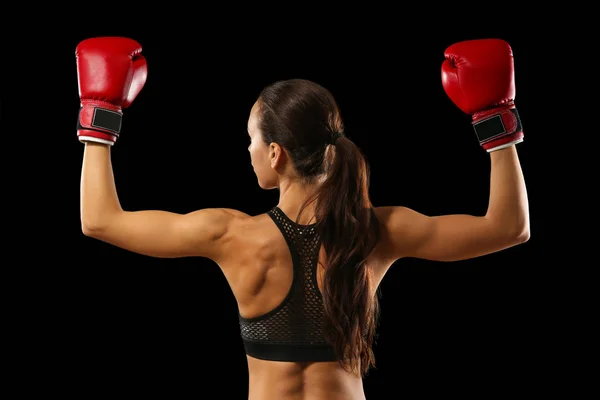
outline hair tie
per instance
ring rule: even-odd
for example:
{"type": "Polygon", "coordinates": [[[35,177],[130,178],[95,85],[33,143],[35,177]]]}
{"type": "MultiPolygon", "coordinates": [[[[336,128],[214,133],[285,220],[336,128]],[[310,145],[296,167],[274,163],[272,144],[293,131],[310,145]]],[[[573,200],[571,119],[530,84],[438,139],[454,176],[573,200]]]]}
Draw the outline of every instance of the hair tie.
{"type": "Polygon", "coordinates": [[[335,145],[336,142],[339,137],[343,136],[342,134],[338,132],[334,132],[331,139],[330,144],[335,145]]]}

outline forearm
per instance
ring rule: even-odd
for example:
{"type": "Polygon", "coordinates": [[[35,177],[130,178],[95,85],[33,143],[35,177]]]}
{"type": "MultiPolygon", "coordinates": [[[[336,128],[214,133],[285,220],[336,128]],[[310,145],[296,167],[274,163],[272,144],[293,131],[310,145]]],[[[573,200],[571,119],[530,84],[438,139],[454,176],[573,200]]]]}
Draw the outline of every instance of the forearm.
{"type": "Polygon", "coordinates": [[[513,231],[517,235],[527,235],[529,230],[529,210],[527,192],[523,174],[515,145],[510,147],[490,153],[491,161],[491,170],[489,204],[486,217],[508,231],[513,231]]]}
{"type": "Polygon", "coordinates": [[[97,230],[108,224],[112,215],[122,211],[117,194],[114,179],[110,155],[111,147],[89,142],[85,146],[82,169],[80,194],[81,220],[83,229],[88,231],[97,230]]]}

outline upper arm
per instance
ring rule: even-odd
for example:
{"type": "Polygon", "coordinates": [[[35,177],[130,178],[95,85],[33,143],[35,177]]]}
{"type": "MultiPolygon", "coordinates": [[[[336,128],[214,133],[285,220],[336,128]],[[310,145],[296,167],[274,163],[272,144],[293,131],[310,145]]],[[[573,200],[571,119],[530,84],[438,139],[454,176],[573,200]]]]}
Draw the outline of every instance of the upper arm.
{"type": "Polygon", "coordinates": [[[88,235],[116,246],[136,253],[156,257],[169,258],[193,256],[199,256],[214,259],[218,257],[223,248],[223,243],[227,240],[232,221],[246,214],[233,210],[212,208],[199,210],[186,214],[180,214],[163,211],[122,211],[111,216],[103,226],[87,230],[84,226],[84,233],[88,235]]]}
{"type": "Polygon", "coordinates": [[[487,217],[457,214],[455,215],[427,216],[406,207],[378,207],[376,211],[378,218],[381,222],[386,252],[393,259],[409,257],[438,261],[455,261],[468,259],[496,252],[515,245],[523,241],[521,233],[513,230],[487,217]]]}

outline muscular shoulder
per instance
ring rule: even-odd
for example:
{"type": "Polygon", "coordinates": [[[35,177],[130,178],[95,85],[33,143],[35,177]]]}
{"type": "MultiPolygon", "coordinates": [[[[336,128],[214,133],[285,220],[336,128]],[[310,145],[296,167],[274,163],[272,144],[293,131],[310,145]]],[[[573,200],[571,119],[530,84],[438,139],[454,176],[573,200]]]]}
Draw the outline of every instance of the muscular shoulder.
{"type": "Polygon", "coordinates": [[[174,228],[170,230],[178,234],[172,233],[168,237],[179,237],[178,242],[184,243],[183,247],[193,249],[192,254],[208,257],[212,259],[218,259],[227,245],[235,235],[237,222],[250,218],[247,214],[237,210],[225,208],[204,208],[187,214],[178,216],[173,222],[174,228]]]}
{"type": "Polygon", "coordinates": [[[221,208],[219,209],[213,209],[213,217],[221,220],[216,224],[221,227],[220,232],[214,232],[218,237],[214,254],[211,258],[223,267],[227,265],[235,265],[239,264],[239,258],[247,255],[249,251],[256,251],[272,236],[271,232],[274,228],[273,224],[268,222],[270,219],[266,213],[260,214],[253,216],[238,210],[232,209],[221,208]]]}
{"type": "Polygon", "coordinates": [[[265,214],[253,216],[239,210],[227,208],[215,208],[211,210],[213,220],[216,226],[220,227],[218,234],[221,238],[221,246],[225,249],[231,249],[238,245],[243,238],[253,237],[257,234],[256,230],[260,231],[259,223],[264,220],[265,214]]]}
{"type": "Polygon", "coordinates": [[[219,235],[225,238],[228,237],[235,236],[241,225],[252,219],[251,216],[239,210],[228,208],[215,208],[207,210],[209,214],[206,219],[208,223],[213,223],[219,231],[219,235]]]}
{"type": "Polygon", "coordinates": [[[251,216],[239,210],[228,208],[216,208],[214,210],[220,213],[224,216],[233,220],[240,220],[244,219],[251,218],[251,216]]]}
{"type": "Polygon", "coordinates": [[[228,232],[230,240],[238,240],[238,244],[246,239],[264,235],[265,223],[269,218],[266,213],[255,215],[251,215],[237,210],[229,209],[221,209],[226,216],[229,227],[228,232]]]}
{"type": "Polygon", "coordinates": [[[213,231],[215,234],[219,233],[219,236],[226,234],[237,221],[250,217],[248,215],[238,210],[226,208],[204,208],[184,215],[181,220],[189,226],[202,230],[208,229],[213,231]]]}

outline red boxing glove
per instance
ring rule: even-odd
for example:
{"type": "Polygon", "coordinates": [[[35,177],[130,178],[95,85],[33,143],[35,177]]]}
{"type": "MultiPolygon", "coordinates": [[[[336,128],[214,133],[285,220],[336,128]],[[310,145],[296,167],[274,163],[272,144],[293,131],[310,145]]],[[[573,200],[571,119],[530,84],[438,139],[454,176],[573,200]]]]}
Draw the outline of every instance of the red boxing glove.
{"type": "Polygon", "coordinates": [[[81,142],[91,141],[111,145],[118,139],[121,128],[122,116],[122,109],[130,106],[145,84],[147,76],[147,67],[145,58],[141,54],[142,48],[140,44],[132,39],[117,37],[100,37],[85,40],[79,43],[76,49],[76,53],[79,93],[81,103],[77,125],[77,136],[81,142]]]}
{"type": "Polygon", "coordinates": [[[514,103],[515,96],[514,63],[512,50],[508,43],[499,39],[481,39],[460,42],[452,45],[445,50],[445,60],[442,65],[442,83],[447,96],[464,112],[472,116],[472,124],[481,146],[489,152],[501,149],[522,142],[524,136],[520,118],[514,103]]]}

